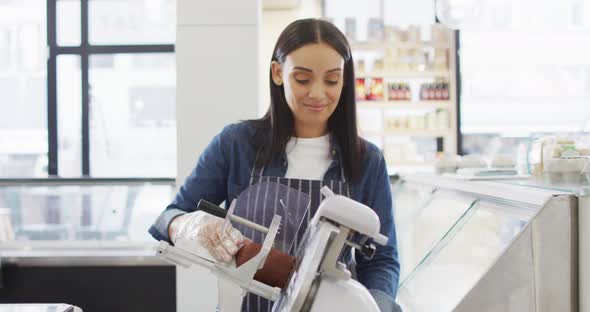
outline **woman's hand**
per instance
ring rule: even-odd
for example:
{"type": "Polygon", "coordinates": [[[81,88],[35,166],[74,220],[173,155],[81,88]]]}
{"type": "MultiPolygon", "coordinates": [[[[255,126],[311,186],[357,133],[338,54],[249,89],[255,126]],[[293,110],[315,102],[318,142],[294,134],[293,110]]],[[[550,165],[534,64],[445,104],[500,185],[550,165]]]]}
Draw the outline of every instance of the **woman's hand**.
{"type": "Polygon", "coordinates": [[[180,239],[196,240],[209,251],[210,254],[217,260],[221,262],[230,262],[241,246],[244,242],[244,238],[240,232],[229,224],[224,228],[225,220],[208,214],[202,211],[194,211],[196,212],[188,213],[177,217],[170,223],[169,230],[170,237],[173,243],[180,239]]]}

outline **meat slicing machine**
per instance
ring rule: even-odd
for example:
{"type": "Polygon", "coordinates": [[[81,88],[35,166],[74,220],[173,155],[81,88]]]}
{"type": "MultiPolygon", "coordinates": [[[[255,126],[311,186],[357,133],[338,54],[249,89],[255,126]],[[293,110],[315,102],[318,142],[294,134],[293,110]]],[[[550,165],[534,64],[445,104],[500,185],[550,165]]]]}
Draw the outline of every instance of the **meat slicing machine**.
{"type": "MultiPolygon", "coordinates": [[[[370,208],[344,196],[334,194],[326,185],[320,190],[324,197],[315,215],[310,219],[302,240],[293,253],[296,260],[287,284],[283,289],[269,286],[254,279],[255,273],[263,267],[271,248],[277,248],[277,241],[285,241],[279,238],[282,219],[286,224],[288,219],[305,219],[299,215],[294,217],[291,208],[285,206],[284,201],[296,202],[292,199],[293,189],[286,192],[277,192],[282,195],[287,194],[286,198],[278,198],[276,204],[285,208],[274,210],[280,212],[272,216],[269,226],[254,223],[236,213],[236,201],[234,200],[227,211],[210,203],[202,201],[197,208],[224,218],[236,226],[243,234],[249,230],[262,235],[260,241],[262,248],[258,254],[237,268],[235,262],[227,264],[215,261],[205,248],[192,240],[179,240],[173,247],[163,240],[158,247],[157,255],[167,261],[185,267],[198,265],[208,269],[218,277],[218,307],[221,312],[241,312],[244,297],[249,292],[274,301],[273,312],[302,311],[355,311],[380,312],[372,296],[365,287],[351,277],[351,273],[339,259],[345,248],[349,246],[367,257],[372,257],[376,248],[369,240],[384,246],[389,239],[380,233],[380,223],[377,214],[370,208]]],[[[237,200],[239,204],[244,193],[237,200]]],[[[293,244],[289,242],[288,247],[292,248],[293,244]]]]}

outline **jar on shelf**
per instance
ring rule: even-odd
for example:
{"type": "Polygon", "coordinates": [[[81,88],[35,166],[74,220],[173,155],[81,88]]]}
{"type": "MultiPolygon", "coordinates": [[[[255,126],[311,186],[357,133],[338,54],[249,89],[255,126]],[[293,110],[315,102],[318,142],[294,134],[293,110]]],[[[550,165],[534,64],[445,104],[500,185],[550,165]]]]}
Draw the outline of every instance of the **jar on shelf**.
{"type": "Polygon", "coordinates": [[[444,109],[438,109],[436,113],[437,123],[437,128],[441,130],[445,130],[449,129],[450,125],[449,114],[448,110],[444,109]]]}
{"type": "Polygon", "coordinates": [[[449,68],[448,55],[448,49],[442,48],[435,48],[434,50],[433,65],[432,63],[433,70],[440,71],[448,70],[449,68]]]}
{"type": "Polygon", "coordinates": [[[424,129],[420,127],[421,125],[419,121],[422,118],[424,118],[420,115],[412,115],[408,117],[408,129],[413,130],[422,130],[424,129]]]}
{"type": "Polygon", "coordinates": [[[420,67],[420,64],[424,61],[421,61],[421,57],[423,56],[420,50],[418,49],[410,49],[409,52],[409,69],[412,71],[418,71],[420,67]]]}
{"type": "Polygon", "coordinates": [[[436,23],[431,26],[431,39],[434,46],[448,46],[450,41],[450,37],[451,33],[449,29],[444,25],[439,23],[436,23]]]}
{"type": "Polygon", "coordinates": [[[407,41],[410,43],[415,44],[419,44],[421,41],[421,35],[419,26],[415,25],[410,25],[408,28],[408,36],[407,41]]]}
{"type": "Polygon", "coordinates": [[[411,67],[412,60],[411,58],[409,49],[405,48],[399,48],[399,61],[400,59],[399,66],[399,70],[402,71],[409,71],[411,67]]]}
{"type": "Polygon", "coordinates": [[[366,69],[364,60],[360,59],[361,60],[357,60],[355,66],[355,71],[359,73],[365,73],[365,69],[366,69]]]}
{"type": "Polygon", "coordinates": [[[415,69],[418,71],[424,71],[428,69],[428,52],[424,51],[417,50],[417,52],[415,58],[415,69]]]}
{"type": "Polygon", "coordinates": [[[384,70],[384,60],[382,59],[376,59],[374,62],[373,67],[373,71],[376,72],[383,72],[384,70]]]}
{"type": "Polygon", "coordinates": [[[400,60],[401,54],[400,56],[399,48],[391,47],[387,47],[385,50],[383,58],[384,66],[384,70],[388,72],[399,70],[400,66],[401,58],[400,60]]]}
{"type": "Polygon", "coordinates": [[[384,25],[384,40],[389,43],[396,43],[401,41],[401,35],[399,27],[394,26],[390,25],[386,25],[385,27],[384,25]]]}
{"type": "Polygon", "coordinates": [[[437,130],[438,128],[438,121],[436,112],[430,112],[426,114],[426,130],[437,130]]]}

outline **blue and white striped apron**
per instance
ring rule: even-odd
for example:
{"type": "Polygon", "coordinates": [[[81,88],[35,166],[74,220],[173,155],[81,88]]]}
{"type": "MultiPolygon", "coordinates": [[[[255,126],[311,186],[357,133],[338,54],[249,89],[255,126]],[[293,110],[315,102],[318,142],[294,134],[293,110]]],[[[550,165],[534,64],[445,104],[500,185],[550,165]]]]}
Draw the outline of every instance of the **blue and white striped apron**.
{"type": "MultiPolygon", "coordinates": [[[[289,254],[293,255],[302,239],[306,229],[311,219],[315,214],[322,199],[320,189],[326,185],[336,194],[350,197],[350,188],[348,183],[346,182],[344,173],[341,166],[341,181],[331,180],[325,180],[323,181],[317,180],[292,179],[280,177],[263,176],[264,167],[260,168],[253,168],[251,173],[250,186],[259,183],[269,182],[281,184],[302,192],[310,196],[310,209],[304,218],[300,229],[296,236],[294,247],[289,254]]],[[[253,294],[248,293],[244,301],[242,308],[242,312],[271,312],[273,302],[253,294]]],[[[264,212],[264,205],[253,205],[247,212],[247,219],[259,224],[268,224],[273,217],[272,213],[264,212]]],[[[264,195],[267,192],[260,192],[261,197],[258,202],[265,201],[264,195]]],[[[257,233],[245,233],[245,236],[251,237],[257,233]]]]}

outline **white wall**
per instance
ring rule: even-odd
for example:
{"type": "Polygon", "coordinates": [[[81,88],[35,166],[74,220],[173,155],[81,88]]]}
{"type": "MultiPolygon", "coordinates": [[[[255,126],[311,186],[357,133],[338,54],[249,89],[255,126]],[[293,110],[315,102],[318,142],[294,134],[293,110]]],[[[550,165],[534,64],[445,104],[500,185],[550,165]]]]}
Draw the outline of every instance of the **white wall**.
{"type": "MultiPolygon", "coordinates": [[[[226,125],[239,120],[257,117],[259,104],[258,59],[260,14],[261,10],[259,1],[230,0],[179,0],[177,4],[177,38],[176,42],[177,74],[177,186],[181,185],[194,166],[198,157],[212,138],[216,134],[226,125]]],[[[215,311],[217,303],[217,282],[214,276],[204,269],[193,267],[189,269],[177,268],[177,311],[185,312],[204,311],[215,311]]]]}
{"type": "Polygon", "coordinates": [[[221,0],[212,1],[204,0],[178,0],[178,19],[176,49],[177,61],[177,141],[178,163],[177,185],[181,185],[194,166],[199,155],[213,137],[226,125],[241,119],[257,117],[259,99],[258,78],[258,53],[260,10],[259,1],[221,0]]]}

